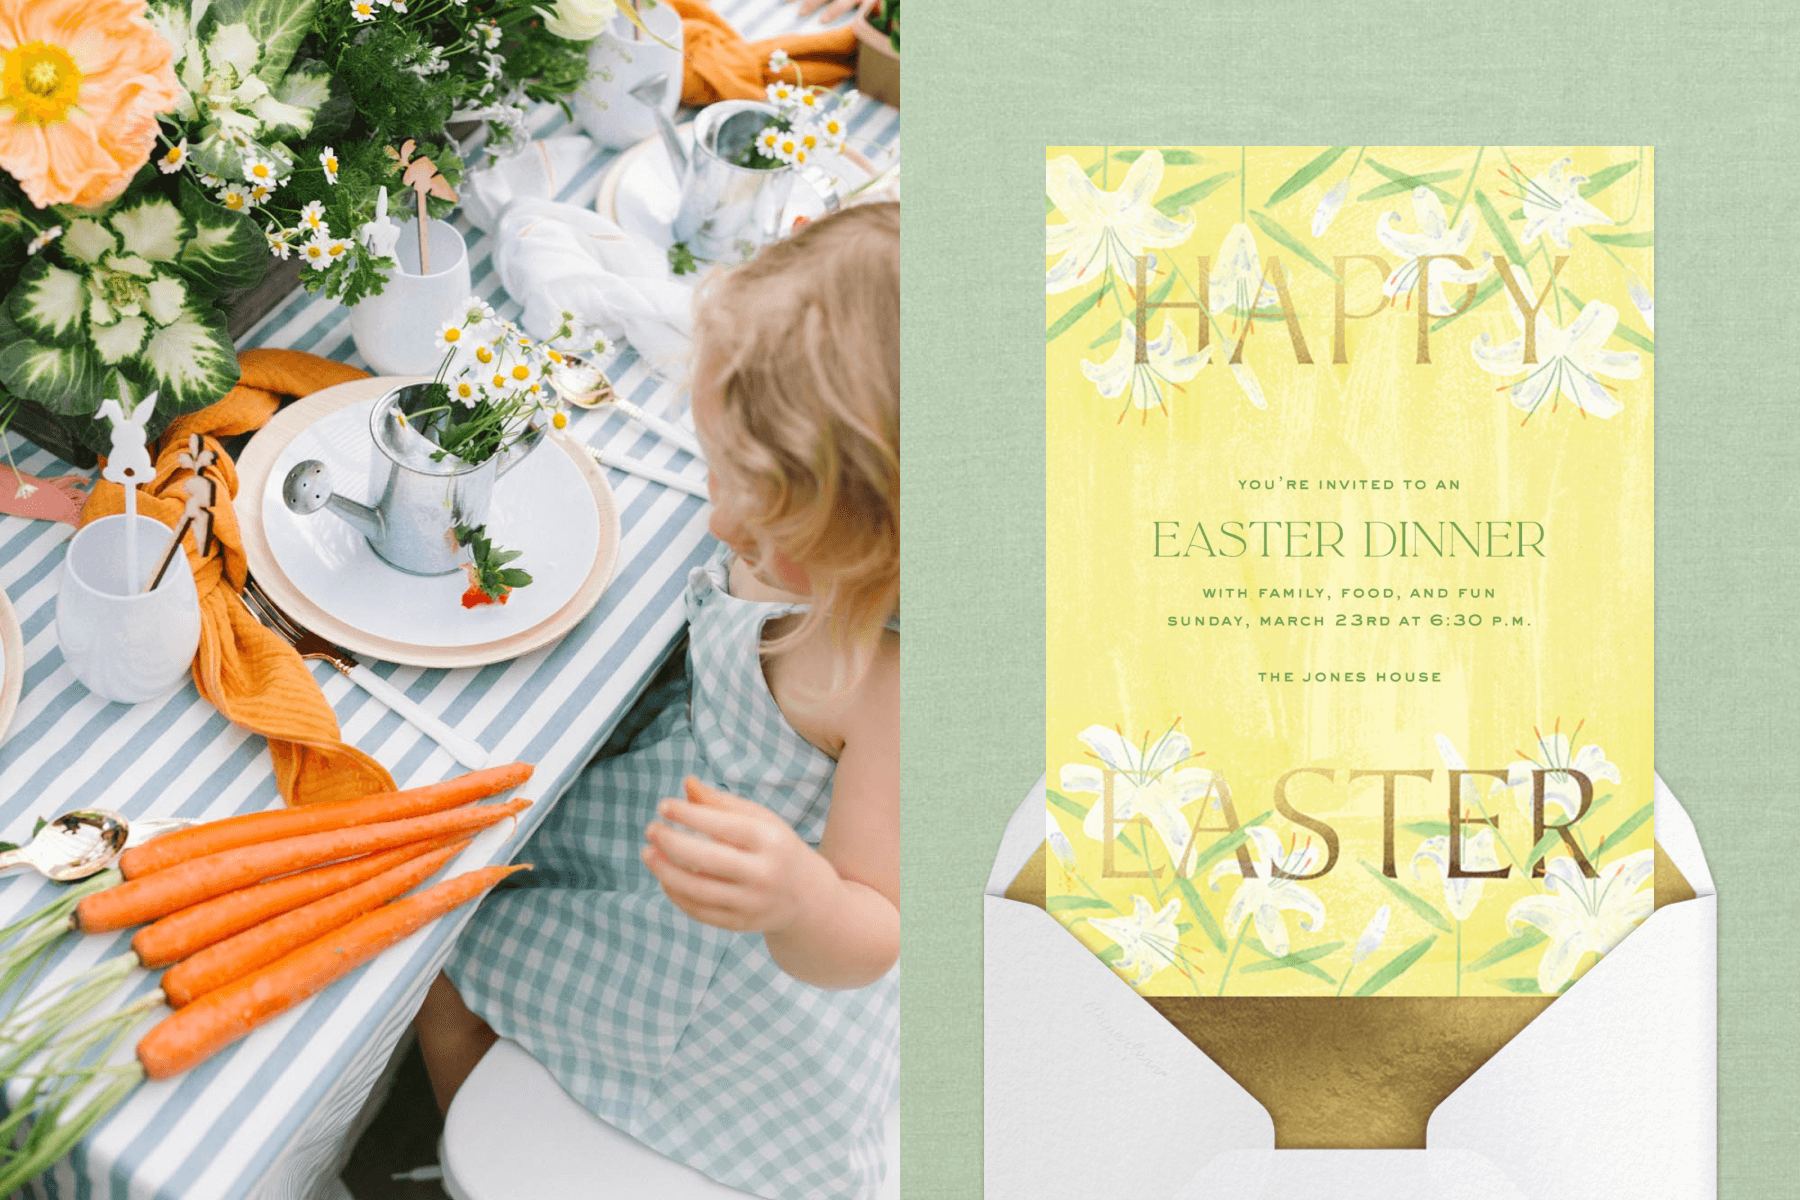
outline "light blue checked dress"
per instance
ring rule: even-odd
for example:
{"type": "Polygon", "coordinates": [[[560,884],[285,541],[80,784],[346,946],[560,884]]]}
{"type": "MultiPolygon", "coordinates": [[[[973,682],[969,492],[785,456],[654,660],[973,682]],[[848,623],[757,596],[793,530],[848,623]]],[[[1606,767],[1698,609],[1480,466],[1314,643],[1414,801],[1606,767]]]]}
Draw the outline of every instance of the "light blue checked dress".
{"type": "Polygon", "coordinates": [[[612,741],[571,786],[519,857],[536,865],[520,886],[494,892],[473,919],[446,968],[467,1005],[549,1068],[566,1090],[595,1114],[650,1146],[730,1186],[776,1200],[873,1197],[884,1174],[883,1122],[898,1085],[898,971],[861,990],[828,991],[797,981],[775,964],[761,935],[727,931],[697,922],[676,908],[638,857],[659,799],[679,795],[686,773],[773,809],[816,848],[824,830],[836,761],[795,732],[766,686],[760,654],[763,626],[798,606],[738,599],[726,591],[726,561],[721,555],[689,577],[687,669],[653,686],[612,741]]]}

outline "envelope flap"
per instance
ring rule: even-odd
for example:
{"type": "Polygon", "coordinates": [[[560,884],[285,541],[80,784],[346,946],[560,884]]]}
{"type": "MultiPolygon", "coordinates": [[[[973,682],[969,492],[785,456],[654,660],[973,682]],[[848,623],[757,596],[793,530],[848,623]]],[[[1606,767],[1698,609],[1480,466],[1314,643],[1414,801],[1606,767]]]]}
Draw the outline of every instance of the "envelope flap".
{"type": "Polygon", "coordinates": [[[1027,904],[990,896],[984,898],[984,1071],[986,1198],[1036,1200],[1046,1196],[1130,1196],[1141,1200],[1160,1200],[1217,1153],[1234,1148],[1273,1148],[1275,1131],[1267,1111],[1046,913],[1027,904]]]}
{"type": "Polygon", "coordinates": [[[1014,879],[1029,861],[1045,839],[1047,776],[1042,775],[1008,820],[985,890],[988,896],[1003,896],[1014,879]]]}
{"type": "Polygon", "coordinates": [[[1226,1195],[1234,1200],[1292,1200],[1296,1197],[1328,1197],[1332,1200],[1532,1200],[1489,1157],[1472,1151],[1344,1150],[1243,1151],[1224,1153],[1212,1161],[1175,1196],[1173,1200],[1208,1200],[1226,1195]]]}

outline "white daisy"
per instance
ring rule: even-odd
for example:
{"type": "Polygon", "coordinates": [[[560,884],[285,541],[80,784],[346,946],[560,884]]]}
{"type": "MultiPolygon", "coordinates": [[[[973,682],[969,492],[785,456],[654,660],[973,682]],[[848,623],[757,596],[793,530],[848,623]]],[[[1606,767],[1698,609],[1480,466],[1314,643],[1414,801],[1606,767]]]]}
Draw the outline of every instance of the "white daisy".
{"type": "Polygon", "coordinates": [[[244,187],[234,184],[223,186],[216,195],[220,203],[229,210],[236,212],[244,211],[250,204],[248,191],[244,187]]]}
{"type": "Polygon", "coordinates": [[[320,153],[320,161],[328,183],[335,185],[338,181],[339,162],[332,147],[328,146],[320,153]]]}
{"type": "Polygon", "coordinates": [[[158,169],[165,174],[173,173],[185,165],[188,154],[188,142],[184,137],[170,148],[157,160],[158,169]]]}
{"type": "Polygon", "coordinates": [[[315,200],[305,205],[300,212],[299,225],[323,236],[328,236],[329,232],[324,213],[322,202],[315,200]]]}
{"type": "Polygon", "coordinates": [[[34,256],[51,242],[60,237],[63,232],[63,227],[59,224],[45,229],[32,238],[28,244],[28,255],[34,256]]]}

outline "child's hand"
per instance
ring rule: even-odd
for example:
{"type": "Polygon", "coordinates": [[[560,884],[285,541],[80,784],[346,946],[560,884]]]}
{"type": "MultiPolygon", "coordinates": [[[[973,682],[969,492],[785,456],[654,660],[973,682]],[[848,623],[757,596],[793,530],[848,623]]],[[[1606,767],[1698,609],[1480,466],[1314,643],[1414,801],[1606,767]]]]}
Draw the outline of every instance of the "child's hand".
{"type": "Polygon", "coordinates": [[[674,903],[698,921],[736,931],[777,932],[790,927],[801,915],[809,899],[838,883],[837,872],[782,819],[766,807],[705,785],[690,775],[684,783],[687,800],[665,799],[658,808],[663,821],[650,823],[641,857],[674,903]]]}

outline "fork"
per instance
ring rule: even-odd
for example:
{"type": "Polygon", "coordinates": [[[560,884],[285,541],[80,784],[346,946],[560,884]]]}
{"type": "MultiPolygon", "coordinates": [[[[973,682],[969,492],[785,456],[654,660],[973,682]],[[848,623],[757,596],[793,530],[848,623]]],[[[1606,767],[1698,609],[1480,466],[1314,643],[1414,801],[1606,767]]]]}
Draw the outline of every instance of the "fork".
{"type": "Polygon", "coordinates": [[[489,765],[491,755],[477,743],[460,734],[361,663],[348,651],[300,625],[277,605],[253,578],[247,578],[243,594],[252,615],[292,646],[302,658],[326,661],[377,700],[449,751],[462,765],[474,771],[489,765]]]}

